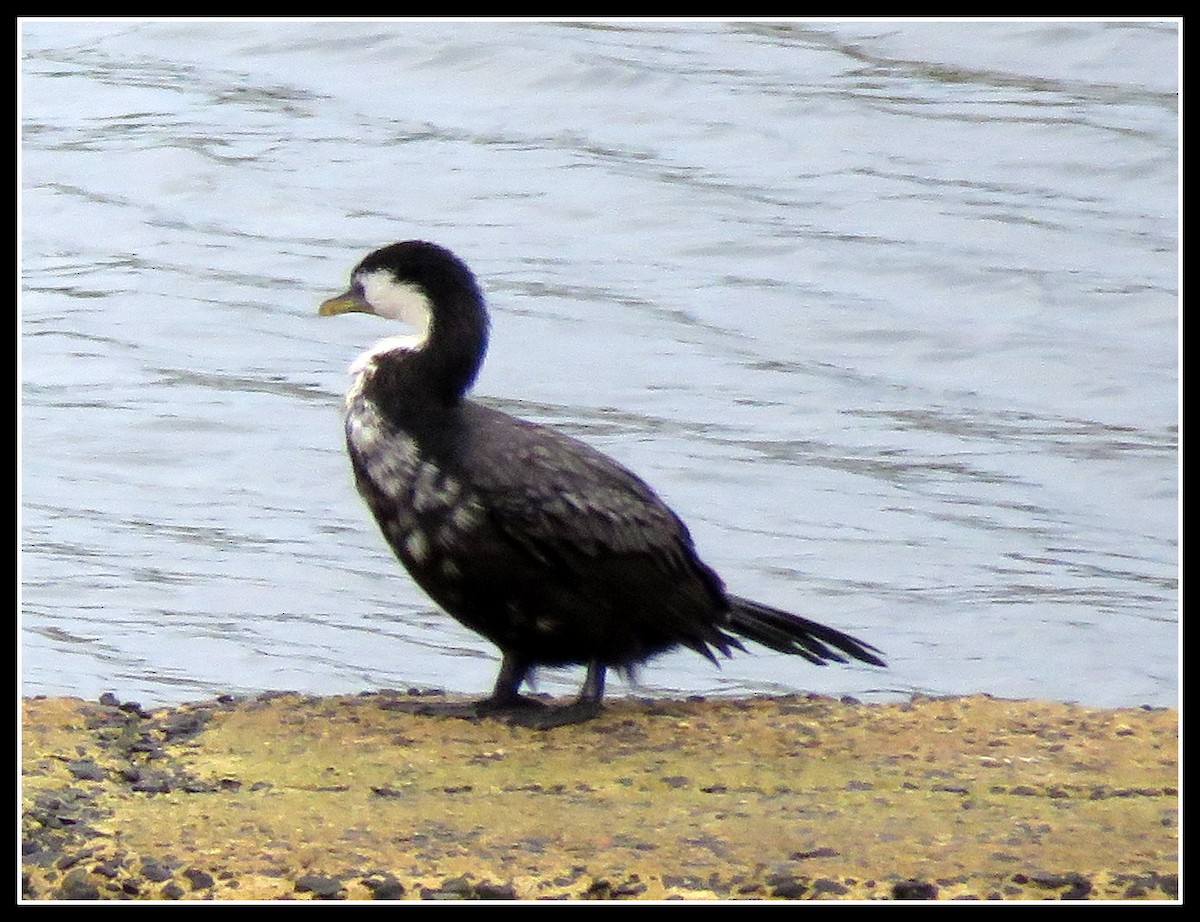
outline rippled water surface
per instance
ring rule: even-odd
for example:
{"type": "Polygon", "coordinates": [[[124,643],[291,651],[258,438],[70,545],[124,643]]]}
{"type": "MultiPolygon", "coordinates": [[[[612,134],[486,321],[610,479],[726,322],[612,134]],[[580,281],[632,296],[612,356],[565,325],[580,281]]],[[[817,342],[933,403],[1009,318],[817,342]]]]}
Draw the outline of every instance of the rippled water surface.
{"type": "MultiPolygon", "coordinates": [[[[704,556],[736,591],[848,629],[885,650],[891,668],[825,667],[759,650],[715,668],[693,654],[670,654],[642,670],[639,692],[656,694],[808,690],[865,697],[983,692],[1111,705],[1174,704],[1178,685],[1178,35],[1175,23],[173,23],[23,21],[21,39],[21,665],[24,694],[116,694],[149,704],[267,688],[333,693],[414,685],[482,692],[494,678],[495,650],[436,611],[401,573],[353,490],[339,423],[346,365],[374,339],[395,331],[373,317],[318,320],[314,311],[369,248],[418,236],[451,246],[476,269],[493,307],[493,344],[477,393],[497,406],[580,435],[641,472],[688,521],[704,556]]],[[[550,671],[539,687],[560,694],[576,687],[578,671],[550,671]]]]}

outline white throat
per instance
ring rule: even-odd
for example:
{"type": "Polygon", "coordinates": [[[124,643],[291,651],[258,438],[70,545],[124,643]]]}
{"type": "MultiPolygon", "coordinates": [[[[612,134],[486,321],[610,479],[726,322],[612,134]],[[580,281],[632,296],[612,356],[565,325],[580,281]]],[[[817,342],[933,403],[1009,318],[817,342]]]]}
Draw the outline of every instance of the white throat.
{"type": "Polygon", "coordinates": [[[360,274],[356,279],[362,288],[364,299],[370,304],[376,315],[387,319],[398,320],[411,325],[422,340],[427,336],[433,308],[426,292],[419,285],[399,282],[387,270],[377,270],[360,274]]]}
{"type": "Polygon", "coordinates": [[[415,284],[398,282],[386,269],[356,274],[354,281],[361,287],[363,298],[370,306],[375,316],[403,322],[414,328],[413,333],[393,335],[380,340],[354,360],[349,369],[353,381],[347,396],[347,406],[351,406],[361,392],[367,378],[373,371],[377,359],[386,354],[418,352],[425,344],[429,334],[432,315],[432,305],[424,289],[415,284]]]}

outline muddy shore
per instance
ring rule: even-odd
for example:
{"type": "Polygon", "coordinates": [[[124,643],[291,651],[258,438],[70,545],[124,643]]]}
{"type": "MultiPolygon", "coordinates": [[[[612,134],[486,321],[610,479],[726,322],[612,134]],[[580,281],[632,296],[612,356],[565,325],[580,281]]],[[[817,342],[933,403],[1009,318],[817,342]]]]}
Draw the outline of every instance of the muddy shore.
{"type": "Polygon", "coordinates": [[[404,692],[337,697],[276,694],[148,710],[106,694],[99,701],[35,697],[22,702],[23,900],[294,900],[526,899],[737,900],[793,899],[1170,900],[1178,899],[1178,713],[1172,709],[1100,709],[976,696],[877,705],[806,696],[672,701],[615,700],[596,722],[546,731],[411,713],[404,692]]]}

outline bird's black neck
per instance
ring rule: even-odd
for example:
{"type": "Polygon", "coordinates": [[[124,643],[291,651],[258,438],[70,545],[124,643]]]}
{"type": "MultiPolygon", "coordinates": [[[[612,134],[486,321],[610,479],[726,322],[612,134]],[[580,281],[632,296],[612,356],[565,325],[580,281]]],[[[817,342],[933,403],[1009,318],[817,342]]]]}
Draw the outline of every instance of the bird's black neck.
{"type": "Polygon", "coordinates": [[[415,419],[434,416],[458,405],[473,383],[486,353],[488,334],[487,316],[481,296],[472,281],[466,285],[458,284],[445,285],[445,290],[430,289],[430,297],[435,309],[425,339],[418,345],[380,351],[373,358],[364,393],[396,425],[408,429],[415,419]]]}

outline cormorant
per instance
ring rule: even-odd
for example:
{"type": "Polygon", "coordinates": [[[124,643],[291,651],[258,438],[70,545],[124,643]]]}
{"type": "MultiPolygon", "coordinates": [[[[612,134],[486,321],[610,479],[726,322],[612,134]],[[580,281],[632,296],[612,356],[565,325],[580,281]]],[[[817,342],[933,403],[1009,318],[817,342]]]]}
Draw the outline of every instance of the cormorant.
{"type": "Polygon", "coordinates": [[[600,713],[607,668],[629,671],[648,658],[678,646],[688,647],[714,661],[744,648],[735,634],[818,664],[852,658],[883,667],[877,648],[832,628],[728,593],[721,579],[699,559],[686,526],[640,478],[594,448],[550,428],[513,417],[465,398],[487,351],[488,321],[484,298],[470,269],[448,249],[415,239],[387,246],[366,256],[353,271],[348,291],[321,304],[322,317],[356,311],[410,323],[416,335],[385,338],[353,362],[345,407],[345,434],[357,486],[391,547],[418,585],[446,612],[499,647],[503,658],[491,696],[464,708],[469,714],[498,714],[518,723],[543,727],[583,721],[600,713]],[[518,690],[536,666],[587,665],[586,679],[574,705],[538,708],[518,690]]]}

